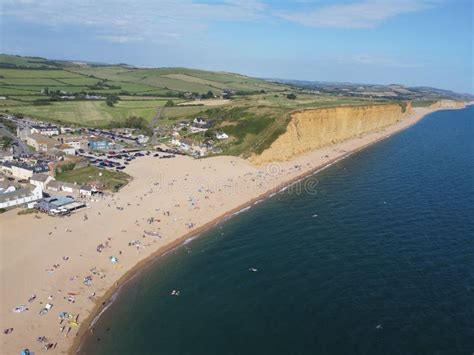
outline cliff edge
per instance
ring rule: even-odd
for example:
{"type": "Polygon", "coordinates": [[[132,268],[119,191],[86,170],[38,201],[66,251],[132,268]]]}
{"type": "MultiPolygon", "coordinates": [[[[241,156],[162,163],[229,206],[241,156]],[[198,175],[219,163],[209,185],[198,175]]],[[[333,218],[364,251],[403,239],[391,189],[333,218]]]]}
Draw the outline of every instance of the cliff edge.
{"type": "Polygon", "coordinates": [[[366,133],[384,128],[396,123],[411,112],[412,108],[410,103],[399,104],[395,103],[392,104],[378,104],[359,106],[346,106],[326,108],[311,109],[295,112],[291,116],[286,131],[273,142],[270,147],[258,155],[254,155],[248,160],[257,165],[278,161],[285,161],[303,153],[359,136],[366,133]]]}

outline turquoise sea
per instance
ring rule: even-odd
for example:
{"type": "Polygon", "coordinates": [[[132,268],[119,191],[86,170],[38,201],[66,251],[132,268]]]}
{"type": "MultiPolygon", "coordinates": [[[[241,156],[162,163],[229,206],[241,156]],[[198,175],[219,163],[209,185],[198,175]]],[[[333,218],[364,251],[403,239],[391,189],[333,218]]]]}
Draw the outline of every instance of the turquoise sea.
{"type": "Polygon", "coordinates": [[[473,354],[474,348],[474,105],[464,110],[441,111],[430,115],[414,126],[358,153],[317,174],[318,184],[310,193],[290,189],[269,199],[234,217],[155,261],[138,276],[128,283],[95,325],[95,331],[82,346],[81,354],[191,354],[196,355],[259,354],[473,354]],[[179,291],[179,296],[170,295],[173,289],[179,291]]]}

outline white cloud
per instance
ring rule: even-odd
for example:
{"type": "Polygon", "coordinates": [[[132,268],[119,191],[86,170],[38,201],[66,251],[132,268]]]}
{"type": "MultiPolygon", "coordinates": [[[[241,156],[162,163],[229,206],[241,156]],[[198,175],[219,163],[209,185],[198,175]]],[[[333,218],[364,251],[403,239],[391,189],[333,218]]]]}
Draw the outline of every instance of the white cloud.
{"type": "Polygon", "coordinates": [[[351,63],[350,62],[358,64],[369,65],[376,65],[386,67],[400,68],[409,69],[420,68],[420,65],[416,64],[409,63],[382,56],[377,56],[366,54],[359,54],[357,55],[351,56],[347,62],[351,63]]]}
{"type": "Polygon", "coordinates": [[[228,0],[218,3],[212,2],[197,2],[193,0],[137,0],[133,1],[125,0],[65,0],[61,1],[51,0],[0,0],[0,7],[2,16],[12,17],[24,21],[62,29],[68,25],[83,26],[95,30],[100,38],[114,42],[122,43],[146,39],[158,41],[175,39],[207,29],[210,23],[218,21],[255,21],[261,17],[267,6],[258,0],[228,0]]]}
{"type": "Polygon", "coordinates": [[[281,11],[274,14],[283,19],[311,27],[330,28],[373,28],[379,25],[383,22],[393,17],[408,13],[420,11],[430,8],[439,4],[440,0],[368,0],[360,2],[325,6],[318,9],[313,10],[293,12],[289,11],[281,11]]]}

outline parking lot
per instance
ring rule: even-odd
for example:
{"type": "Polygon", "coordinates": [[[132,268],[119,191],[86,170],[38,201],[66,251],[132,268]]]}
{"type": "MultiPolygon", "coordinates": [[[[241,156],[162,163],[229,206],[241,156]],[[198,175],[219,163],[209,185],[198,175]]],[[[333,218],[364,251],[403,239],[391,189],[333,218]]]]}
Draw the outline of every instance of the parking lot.
{"type": "Polygon", "coordinates": [[[172,158],[182,153],[169,149],[158,149],[153,151],[149,150],[126,150],[103,152],[98,152],[86,151],[82,149],[78,149],[77,155],[89,159],[90,164],[100,168],[116,170],[117,171],[124,170],[130,162],[141,157],[152,156],[158,159],[167,159],[172,158]]]}

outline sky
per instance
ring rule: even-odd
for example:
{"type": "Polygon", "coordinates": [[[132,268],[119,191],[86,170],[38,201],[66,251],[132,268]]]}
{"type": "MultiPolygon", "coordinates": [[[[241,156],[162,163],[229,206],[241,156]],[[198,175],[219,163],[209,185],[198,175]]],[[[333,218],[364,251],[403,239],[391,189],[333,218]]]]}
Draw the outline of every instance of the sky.
{"type": "Polygon", "coordinates": [[[148,67],[184,67],[235,72],[254,77],[382,84],[396,83],[411,86],[429,86],[474,94],[473,27],[474,9],[472,0],[206,0],[0,0],[0,53],[41,56],[46,58],[113,63],[124,63],[148,67]]]}

